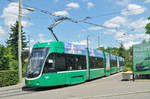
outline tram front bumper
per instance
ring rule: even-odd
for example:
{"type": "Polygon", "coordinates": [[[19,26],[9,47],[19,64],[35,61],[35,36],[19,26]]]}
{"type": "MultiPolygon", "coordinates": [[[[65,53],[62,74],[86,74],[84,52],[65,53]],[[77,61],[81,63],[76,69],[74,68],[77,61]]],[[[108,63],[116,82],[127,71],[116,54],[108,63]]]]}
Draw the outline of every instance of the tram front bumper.
{"type": "Polygon", "coordinates": [[[25,80],[25,85],[28,87],[41,87],[40,81],[38,80],[25,80]]]}

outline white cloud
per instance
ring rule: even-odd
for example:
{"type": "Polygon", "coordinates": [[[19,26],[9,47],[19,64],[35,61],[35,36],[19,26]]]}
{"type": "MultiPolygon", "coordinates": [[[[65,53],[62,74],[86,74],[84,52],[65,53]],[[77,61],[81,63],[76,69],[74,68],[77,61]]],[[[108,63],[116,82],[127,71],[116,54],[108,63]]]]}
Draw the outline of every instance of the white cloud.
{"type": "Polygon", "coordinates": [[[133,42],[134,41],[131,41],[127,42],[123,44],[125,48],[126,49],[128,49],[133,45],[141,43],[139,41],[133,42]]]}
{"type": "MultiPolygon", "coordinates": [[[[125,6],[129,4],[131,1],[132,0],[116,0],[117,2],[116,3],[121,6],[125,6]]],[[[114,1],[115,0],[113,0],[113,1],[114,1]]]]}
{"type": "Polygon", "coordinates": [[[30,40],[31,44],[32,45],[33,45],[38,42],[41,43],[45,42],[49,42],[53,40],[47,39],[46,39],[44,34],[43,33],[39,33],[37,36],[38,39],[32,39],[30,40]]]}
{"type": "Polygon", "coordinates": [[[88,4],[87,2],[88,8],[94,7],[94,4],[92,2],[88,2],[88,4]]]}
{"type": "Polygon", "coordinates": [[[65,6],[72,8],[80,8],[79,4],[77,3],[72,2],[68,4],[65,6]]]}
{"type": "Polygon", "coordinates": [[[124,30],[119,30],[121,31],[114,32],[116,33],[115,36],[116,41],[120,41],[123,42],[124,45],[126,49],[127,49],[133,45],[136,44],[140,43],[143,39],[148,40],[150,37],[150,36],[144,33],[138,33],[134,34],[136,33],[132,34],[126,34],[128,33],[124,30]]]}
{"type": "Polygon", "coordinates": [[[135,32],[141,32],[145,27],[147,23],[148,23],[150,22],[146,19],[142,18],[139,19],[135,21],[131,22],[130,23],[128,26],[134,29],[135,32]]]}
{"type": "Polygon", "coordinates": [[[79,45],[86,45],[87,43],[87,41],[85,40],[83,40],[79,42],[71,42],[72,44],[79,45]]]}
{"type": "Polygon", "coordinates": [[[0,25],[0,35],[4,35],[6,33],[2,27],[0,25]]]}
{"type": "Polygon", "coordinates": [[[114,1],[117,5],[122,6],[126,6],[132,1],[130,0],[108,0],[106,1],[113,2],[114,4],[114,1]]]}
{"type": "Polygon", "coordinates": [[[21,22],[24,27],[31,26],[33,24],[27,21],[23,21],[21,22]]]}
{"type": "Polygon", "coordinates": [[[91,31],[101,30],[103,28],[101,27],[95,26],[97,27],[89,27],[88,30],[91,31]]]}
{"type": "Polygon", "coordinates": [[[122,15],[137,15],[142,13],[147,9],[145,7],[135,4],[129,4],[125,10],[124,8],[121,12],[122,15]]]}
{"type": "Polygon", "coordinates": [[[0,39],[2,40],[6,39],[3,37],[6,36],[6,33],[4,29],[0,26],[0,39]]]}
{"type": "Polygon", "coordinates": [[[124,25],[126,23],[126,19],[125,18],[120,16],[117,16],[109,20],[104,22],[104,26],[108,27],[109,28],[119,28],[121,26],[119,25],[124,25]]]}
{"type": "Polygon", "coordinates": [[[148,40],[150,37],[150,36],[144,33],[145,32],[144,28],[145,30],[144,26],[145,28],[146,24],[150,22],[150,21],[142,17],[138,19],[133,21],[128,19],[128,17],[123,17],[117,16],[113,18],[104,22],[104,26],[111,28],[113,27],[114,28],[120,27],[122,29],[120,30],[112,29],[108,29],[103,33],[108,34],[114,34],[115,38],[116,41],[120,41],[123,42],[123,43],[126,48],[127,49],[133,45],[133,44],[137,44],[141,42],[143,39],[148,40]],[[132,29],[135,31],[125,31],[128,29],[132,29]]]}
{"type": "Polygon", "coordinates": [[[107,22],[103,25],[109,28],[119,28],[120,26],[121,25],[117,24],[107,22]]]}
{"type": "Polygon", "coordinates": [[[124,36],[120,36],[120,39],[118,36],[117,40],[118,38],[118,41],[120,41],[124,42],[124,45],[126,49],[129,49],[132,45],[142,43],[140,42],[144,39],[148,40],[150,36],[145,34],[131,34],[124,36]]]}
{"type": "Polygon", "coordinates": [[[44,35],[45,36],[43,33],[39,33],[41,34],[38,34],[38,38],[40,39],[36,40],[41,43],[44,42],[48,42],[53,40],[48,39],[45,39],[44,35]]]}
{"type": "Polygon", "coordinates": [[[53,13],[54,15],[59,16],[68,16],[70,14],[66,11],[65,10],[61,11],[58,11],[53,13]]]}
{"type": "Polygon", "coordinates": [[[126,34],[126,32],[122,30],[122,31],[117,32],[116,36],[116,40],[125,41],[123,42],[133,41],[146,39],[147,41],[149,37],[149,35],[141,33],[135,34],[126,34]],[[125,35],[124,36],[124,34],[125,34],[125,35]]]}
{"type": "Polygon", "coordinates": [[[121,41],[125,41],[126,40],[126,36],[124,35],[126,35],[126,31],[125,30],[122,30],[114,32],[117,34],[115,36],[116,40],[121,41]]]}
{"type": "Polygon", "coordinates": [[[118,32],[114,29],[109,29],[105,31],[104,34],[110,34],[118,32]]]}
{"type": "Polygon", "coordinates": [[[143,2],[147,3],[150,3],[150,0],[146,0],[143,2]]]}
{"type": "MultiPolygon", "coordinates": [[[[9,26],[14,24],[16,21],[17,19],[18,21],[18,3],[13,3],[15,2],[8,4],[8,7],[4,8],[3,12],[1,17],[5,19],[4,20],[5,25],[9,26]]],[[[32,24],[26,21],[22,20],[22,25],[24,26],[28,26],[32,24]]],[[[22,16],[27,14],[30,12],[28,11],[23,9],[22,12],[22,16]]]]}
{"type": "MultiPolygon", "coordinates": [[[[133,34],[125,35],[119,34],[119,31],[116,35],[116,39],[117,41],[121,41],[124,42],[124,45],[126,49],[127,49],[133,45],[136,44],[140,43],[143,39],[148,40],[150,36],[146,34],[141,34],[143,33],[139,34],[133,34]]],[[[120,31],[120,33],[121,33],[121,32],[120,31]]],[[[122,33],[123,33],[123,32],[122,31],[122,33]]]]}
{"type": "Polygon", "coordinates": [[[140,39],[144,39],[148,40],[150,36],[146,34],[142,33],[141,34],[137,34],[133,35],[135,40],[140,39]]]}

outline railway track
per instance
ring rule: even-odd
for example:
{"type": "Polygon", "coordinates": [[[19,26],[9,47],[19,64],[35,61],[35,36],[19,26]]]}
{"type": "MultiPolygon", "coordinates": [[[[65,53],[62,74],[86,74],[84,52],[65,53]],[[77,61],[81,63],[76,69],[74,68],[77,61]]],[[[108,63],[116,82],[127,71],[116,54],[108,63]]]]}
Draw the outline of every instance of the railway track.
{"type": "Polygon", "coordinates": [[[27,94],[31,94],[37,92],[51,90],[53,90],[63,88],[68,86],[55,86],[53,87],[49,87],[37,88],[39,87],[36,88],[22,87],[7,89],[3,89],[1,90],[0,88],[0,99],[7,97],[18,96],[27,94]]]}
{"type": "Polygon", "coordinates": [[[9,89],[0,90],[0,98],[10,97],[13,96],[17,96],[27,94],[31,94],[37,91],[33,91],[37,89],[35,88],[21,87],[19,87],[17,88],[13,88],[9,89]]]}

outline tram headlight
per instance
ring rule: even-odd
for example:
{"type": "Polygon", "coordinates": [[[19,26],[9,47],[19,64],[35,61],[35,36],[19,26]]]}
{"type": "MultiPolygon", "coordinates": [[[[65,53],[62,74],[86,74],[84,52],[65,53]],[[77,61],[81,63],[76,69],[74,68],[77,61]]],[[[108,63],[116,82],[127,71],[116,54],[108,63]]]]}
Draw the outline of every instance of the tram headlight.
{"type": "Polygon", "coordinates": [[[36,85],[40,85],[40,83],[41,82],[37,81],[36,85]]]}

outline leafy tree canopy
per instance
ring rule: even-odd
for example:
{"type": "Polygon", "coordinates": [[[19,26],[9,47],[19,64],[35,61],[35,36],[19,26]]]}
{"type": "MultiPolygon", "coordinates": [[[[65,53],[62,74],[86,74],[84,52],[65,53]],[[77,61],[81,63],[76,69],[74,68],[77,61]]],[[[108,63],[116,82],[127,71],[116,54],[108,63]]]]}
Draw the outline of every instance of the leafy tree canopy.
{"type": "Polygon", "coordinates": [[[10,69],[10,64],[12,60],[13,56],[10,49],[12,49],[7,47],[6,47],[2,45],[0,45],[0,54],[1,52],[0,57],[0,70],[6,70],[10,69]]]}
{"type": "MultiPolygon", "coordinates": [[[[9,38],[6,42],[6,44],[9,46],[7,47],[11,47],[11,50],[14,56],[14,59],[17,60],[18,60],[18,27],[19,25],[17,20],[15,24],[11,26],[10,30],[11,32],[9,34],[9,38]]],[[[26,43],[25,39],[26,41],[25,32],[23,32],[23,27],[21,27],[21,33],[22,45],[22,49],[26,47],[27,45],[27,41],[26,43]]]]}
{"type": "MultiPolygon", "coordinates": [[[[145,27],[146,31],[147,32],[145,33],[150,35],[150,23],[148,23],[145,27]]],[[[150,17],[148,17],[148,20],[150,20],[150,17]]]]}

